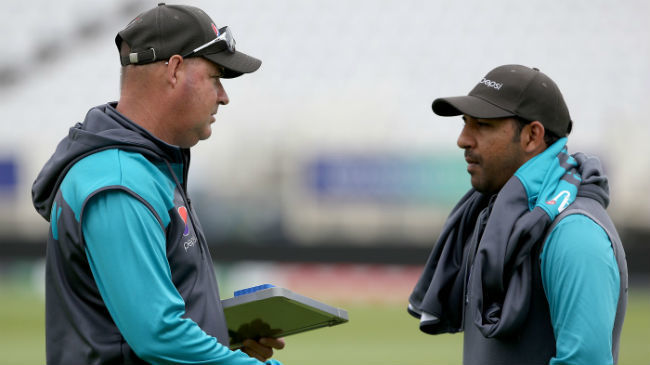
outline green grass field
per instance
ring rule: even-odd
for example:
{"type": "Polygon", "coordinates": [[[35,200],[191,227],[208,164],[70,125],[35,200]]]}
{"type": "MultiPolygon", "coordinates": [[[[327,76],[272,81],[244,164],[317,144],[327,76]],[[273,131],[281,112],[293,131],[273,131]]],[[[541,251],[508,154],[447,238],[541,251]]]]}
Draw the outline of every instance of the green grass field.
{"type": "MultiPolygon", "coordinates": [[[[403,306],[384,305],[333,303],[349,311],[350,323],[322,329],[285,338],[287,349],[277,352],[276,358],[286,365],[364,364],[385,365],[408,365],[431,364],[452,365],[461,363],[462,334],[431,336],[421,333],[417,328],[417,321],[408,315],[403,306]]],[[[41,364],[45,363],[44,338],[44,303],[42,295],[25,283],[0,279],[0,363],[4,365],[41,364]]],[[[630,291],[628,310],[623,332],[619,365],[650,365],[650,288],[635,288],[630,291]]]]}

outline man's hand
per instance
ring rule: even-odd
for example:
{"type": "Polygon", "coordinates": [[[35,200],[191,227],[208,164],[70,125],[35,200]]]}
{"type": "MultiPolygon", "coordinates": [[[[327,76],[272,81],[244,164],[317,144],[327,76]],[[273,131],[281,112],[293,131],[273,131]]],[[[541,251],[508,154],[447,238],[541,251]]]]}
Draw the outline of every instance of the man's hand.
{"type": "Polygon", "coordinates": [[[241,351],[247,354],[252,357],[264,362],[273,356],[273,349],[277,349],[279,350],[285,348],[285,343],[283,339],[279,338],[270,338],[262,338],[258,341],[247,339],[243,341],[243,345],[241,351]]]}

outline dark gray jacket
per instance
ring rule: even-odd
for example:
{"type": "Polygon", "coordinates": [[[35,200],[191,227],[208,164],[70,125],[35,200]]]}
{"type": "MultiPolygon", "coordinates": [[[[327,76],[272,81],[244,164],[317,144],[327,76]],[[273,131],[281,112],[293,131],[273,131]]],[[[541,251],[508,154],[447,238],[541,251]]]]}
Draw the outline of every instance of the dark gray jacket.
{"type": "Polygon", "coordinates": [[[496,196],[490,197],[473,190],[467,193],[450,214],[438,241],[410,298],[409,312],[420,319],[420,329],[429,334],[465,332],[464,364],[546,364],[555,353],[556,344],[540,271],[540,253],[547,234],[552,231],[554,225],[569,214],[583,214],[591,218],[607,232],[614,251],[620,276],[620,293],[612,337],[612,353],[616,360],[620,332],[627,299],[627,270],[620,240],[605,210],[609,202],[607,178],[602,174],[599,161],[579,153],[569,157],[564,146],[566,139],[562,139],[521,167],[496,196]]]}
{"type": "Polygon", "coordinates": [[[185,317],[192,319],[207,333],[227,346],[229,340],[212,261],[204,235],[186,193],[187,174],[190,158],[189,150],[169,145],[159,140],[117,112],[113,103],[92,108],[88,113],[84,122],[75,125],[61,142],[34,182],[32,192],[35,209],[51,224],[47,247],[46,270],[46,348],[48,364],[122,364],[143,363],[125,340],[110,315],[97,287],[87,259],[81,225],[85,205],[94,195],[107,190],[120,190],[132,195],[146,205],[157,218],[166,236],[166,254],[174,285],[185,302],[185,317]],[[122,185],[116,184],[110,175],[120,172],[101,170],[101,174],[82,173],[75,177],[74,186],[83,188],[66,200],[61,192],[61,184],[72,167],[82,159],[110,149],[117,149],[140,154],[146,171],[152,171],[151,175],[138,176],[142,184],[122,185]],[[156,192],[156,204],[144,197],[152,191],[142,191],[148,179],[172,187],[165,193],[156,192]],[[182,243],[188,241],[188,233],[199,248],[188,253],[182,243]],[[180,217],[177,209],[182,206],[187,208],[187,217],[180,217]]]}
{"type": "MultiPolygon", "coordinates": [[[[538,244],[530,256],[532,271],[530,306],[525,321],[518,332],[510,336],[489,338],[484,336],[474,323],[471,314],[478,310],[473,304],[475,300],[468,300],[464,311],[465,319],[463,324],[464,342],[463,363],[467,365],[479,364],[483,365],[512,364],[526,365],[539,364],[548,364],[550,358],[555,355],[556,344],[547,301],[542,283],[540,270],[539,259],[543,244],[538,244]]],[[[546,232],[550,233],[553,229],[564,217],[574,214],[581,214],[590,218],[604,229],[610,239],[619,270],[620,276],[620,289],[616,315],[612,336],[612,353],[615,364],[618,358],[620,338],[627,301],[628,277],[625,255],[622,244],[615,227],[602,205],[595,200],[579,196],[570,206],[559,215],[546,232]]],[[[546,238],[541,242],[546,242],[546,238]]]]}

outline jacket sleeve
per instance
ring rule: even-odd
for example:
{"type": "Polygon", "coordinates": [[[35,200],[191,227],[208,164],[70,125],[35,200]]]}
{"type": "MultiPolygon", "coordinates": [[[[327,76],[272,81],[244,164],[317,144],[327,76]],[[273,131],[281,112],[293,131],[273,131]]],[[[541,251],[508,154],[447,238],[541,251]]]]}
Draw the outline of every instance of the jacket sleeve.
{"type": "Polygon", "coordinates": [[[616,312],[619,293],[619,272],[614,255],[611,242],[603,229],[585,215],[575,214],[566,217],[556,226],[547,239],[540,257],[542,280],[549,306],[551,319],[556,339],[556,354],[549,364],[613,364],[612,349],[612,333],[616,312]]]}
{"type": "Polygon", "coordinates": [[[100,293],[108,310],[123,336],[137,355],[146,361],[155,364],[210,364],[261,365],[261,362],[240,351],[232,351],[207,334],[192,320],[184,317],[184,301],[173,284],[166,256],[166,244],[165,235],[158,221],[149,209],[135,197],[122,190],[110,190],[99,194],[91,199],[84,210],[82,226],[88,260],[100,293]]]}

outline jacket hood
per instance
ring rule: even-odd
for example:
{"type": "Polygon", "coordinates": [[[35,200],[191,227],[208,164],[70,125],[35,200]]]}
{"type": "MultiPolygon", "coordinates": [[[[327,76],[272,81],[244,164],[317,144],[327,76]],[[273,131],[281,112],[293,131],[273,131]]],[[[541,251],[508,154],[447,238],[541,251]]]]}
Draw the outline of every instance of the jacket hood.
{"type": "Polygon", "coordinates": [[[51,207],[58,189],[68,170],[79,160],[91,154],[105,149],[118,148],[131,151],[136,151],[150,158],[185,164],[189,163],[189,150],[168,144],[155,137],[143,128],[126,118],[115,109],[117,103],[110,103],[90,109],[82,123],[78,123],[69,130],[69,134],[60,141],[54,153],[46,163],[34,182],[32,188],[32,198],[34,206],[38,213],[49,221],[51,207]]]}
{"type": "Polygon", "coordinates": [[[578,191],[578,196],[582,196],[587,197],[599,202],[604,208],[608,207],[610,200],[608,179],[603,170],[600,160],[594,156],[589,156],[583,153],[579,152],[571,156],[577,160],[582,181],[578,191]]]}

